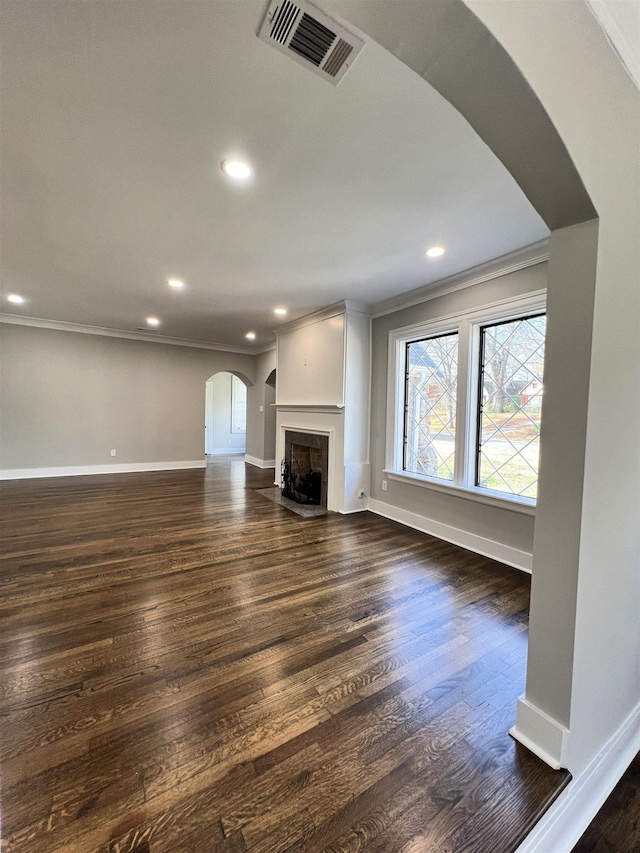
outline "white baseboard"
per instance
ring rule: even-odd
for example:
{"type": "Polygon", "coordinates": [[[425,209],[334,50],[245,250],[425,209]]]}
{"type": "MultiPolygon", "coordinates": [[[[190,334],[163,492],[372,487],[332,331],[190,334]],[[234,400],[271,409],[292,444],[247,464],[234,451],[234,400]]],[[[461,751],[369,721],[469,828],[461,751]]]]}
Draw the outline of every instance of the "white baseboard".
{"type": "Polygon", "coordinates": [[[83,466],[72,466],[41,468],[29,468],[0,470],[0,480],[59,477],[74,476],[168,470],[202,468],[206,467],[206,460],[196,460],[138,463],[120,463],[83,466]]]}
{"type": "Polygon", "coordinates": [[[523,696],[518,699],[516,717],[516,723],[510,731],[511,736],[520,742],[554,769],[559,769],[567,766],[566,757],[569,734],[569,730],[556,720],[534,705],[523,696]]]}
{"type": "Polygon", "coordinates": [[[269,460],[265,460],[252,456],[248,454],[245,454],[245,462],[254,466],[262,469],[271,468],[275,468],[275,459],[269,460]]]}
{"type": "Polygon", "coordinates": [[[639,703],[605,746],[579,775],[572,780],[517,849],[515,853],[570,853],[640,749],[640,705],[639,703]]]}
{"type": "Polygon", "coordinates": [[[420,531],[434,536],[531,574],[532,554],[501,543],[429,518],[374,499],[369,499],[368,508],[375,513],[420,531]]]}
{"type": "Polygon", "coordinates": [[[244,454],[244,448],[221,447],[223,448],[215,448],[212,450],[208,451],[206,455],[221,455],[240,454],[244,454]]]}

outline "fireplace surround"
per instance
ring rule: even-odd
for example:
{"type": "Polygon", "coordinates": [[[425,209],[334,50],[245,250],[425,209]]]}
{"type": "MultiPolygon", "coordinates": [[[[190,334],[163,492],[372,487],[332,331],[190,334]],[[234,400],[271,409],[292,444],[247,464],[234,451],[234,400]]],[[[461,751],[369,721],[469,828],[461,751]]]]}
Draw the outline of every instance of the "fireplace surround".
{"type": "MultiPolygon", "coordinates": [[[[318,455],[311,453],[319,447],[316,443],[323,435],[327,443],[324,455],[326,470],[321,489],[321,500],[328,511],[344,513],[361,511],[367,507],[361,496],[369,493],[369,460],[368,456],[370,332],[370,317],[349,303],[339,303],[283,326],[277,331],[276,459],[284,460],[288,458],[286,434],[290,432],[311,435],[314,443],[291,442],[299,447],[310,447],[311,451],[296,451],[298,462],[317,480],[318,455]]],[[[278,471],[275,485],[283,487],[283,471],[278,471]]]]}

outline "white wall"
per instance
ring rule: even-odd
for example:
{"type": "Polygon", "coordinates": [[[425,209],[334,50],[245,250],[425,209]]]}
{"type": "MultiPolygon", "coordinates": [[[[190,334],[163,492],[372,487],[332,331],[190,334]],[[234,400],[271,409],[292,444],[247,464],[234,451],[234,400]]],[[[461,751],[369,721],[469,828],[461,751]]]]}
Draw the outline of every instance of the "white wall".
{"type": "Polygon", "coordinates": [[[233,375],[227,372],[222,372],[216,374],[206,382],[206,415],[205,448],[207,454],[221,454],[233,452],[244,453],[246,441],[246,433],[235,433],[231,431],[232,419],[232,391],[233,375]]]}
{"type": "Polygon", "coordinates": [[[0,324],[0,470],[29,472],[103,465],[111,466],[204,461],[205,383],[210,376],[221,370],[237,370],[253,382],[255,356],[23,326],[4,324],[0,324]],[[111,448],[117,449],[117,457],[110,456],[111,448]]]}
{"type": "Polygon", "coordinates": [[[277,384],[276,457],[279,461],[284,455],[284,435],[287,429],[324,433],[329,436],[329,459],[327,505],[330,511],[352,512],[366,509],[366,497],[369,492],[369,467],[368,450],[370,367],[370,318],[346,303],[340,303],[285,327],[278,333],[277,354],[277,384]]]}
{"type": "Polygon", "coordinates": [[[344,362],[345,314],[338,314],[323,320],[319,320],[278,335],[278,365],[277,404],[282,405],[342,405],[344,401],[344,362]]]}

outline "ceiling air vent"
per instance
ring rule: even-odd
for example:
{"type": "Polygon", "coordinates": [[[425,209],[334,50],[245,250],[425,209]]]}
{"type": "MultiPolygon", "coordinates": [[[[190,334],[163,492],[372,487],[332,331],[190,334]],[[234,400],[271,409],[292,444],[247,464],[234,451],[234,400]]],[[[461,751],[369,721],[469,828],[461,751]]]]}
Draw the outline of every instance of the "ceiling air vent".
{"type": "Polygon", "coordinates": [[[273,0],[268,9],[258,34],[261,39],[335,85],[340,81],[364,45],[364,41],[352,33],[304,0],[273,0]]]}

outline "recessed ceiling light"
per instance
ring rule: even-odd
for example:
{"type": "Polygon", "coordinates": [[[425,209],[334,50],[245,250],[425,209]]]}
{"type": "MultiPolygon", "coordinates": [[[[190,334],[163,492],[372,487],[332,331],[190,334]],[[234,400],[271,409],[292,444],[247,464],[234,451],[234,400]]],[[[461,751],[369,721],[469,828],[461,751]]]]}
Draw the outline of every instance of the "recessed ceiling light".
{"type": "Polygon", "coordinates": [[[283,316],[287,314],[287,309],[282,307],[278,307],[280,308],[275,308],[273,313],[279,315],[283,316]]]}
{"type": "Polygon", "coordinates": [[[442,246],[435,246],[426,250],[425,254],[429,257],[438,257],[444,254],[445,250],[442,246]]]}
{"type": "Polygon", "coordinates": [[[147,324],[154,327],[159,325],[160,324],[160,320],[158,318],[154,317],[147,317],[146,320],[147,324]]]}
{"type": "Polygon", "coordinates": [[[252,176],[253,172],[252,168],[244,161],[228,159],[223,161],[221,165],[222,169],[228,176],[237,180],[246,180],[252,176]]]}
{"type": "Polygon", "coordinates": [[[250,340],[254,340],[256,337],[256,333],[254,332],[248,332],[245,336],[246,338],[250,340]]]}
{"type": "Polygon", "coordinates": [[[26,301],[25,298],[17,294],[7,294],[7,300],[14,304],[22,304],[26,301]]]}
{"type": "Polygon", "coordinates": [[[169,279],[171,280],[167,280],[167,284],[171,287],[177,289],[183,288],[184,286],[184,282],[174,279],[169,279]]]}

